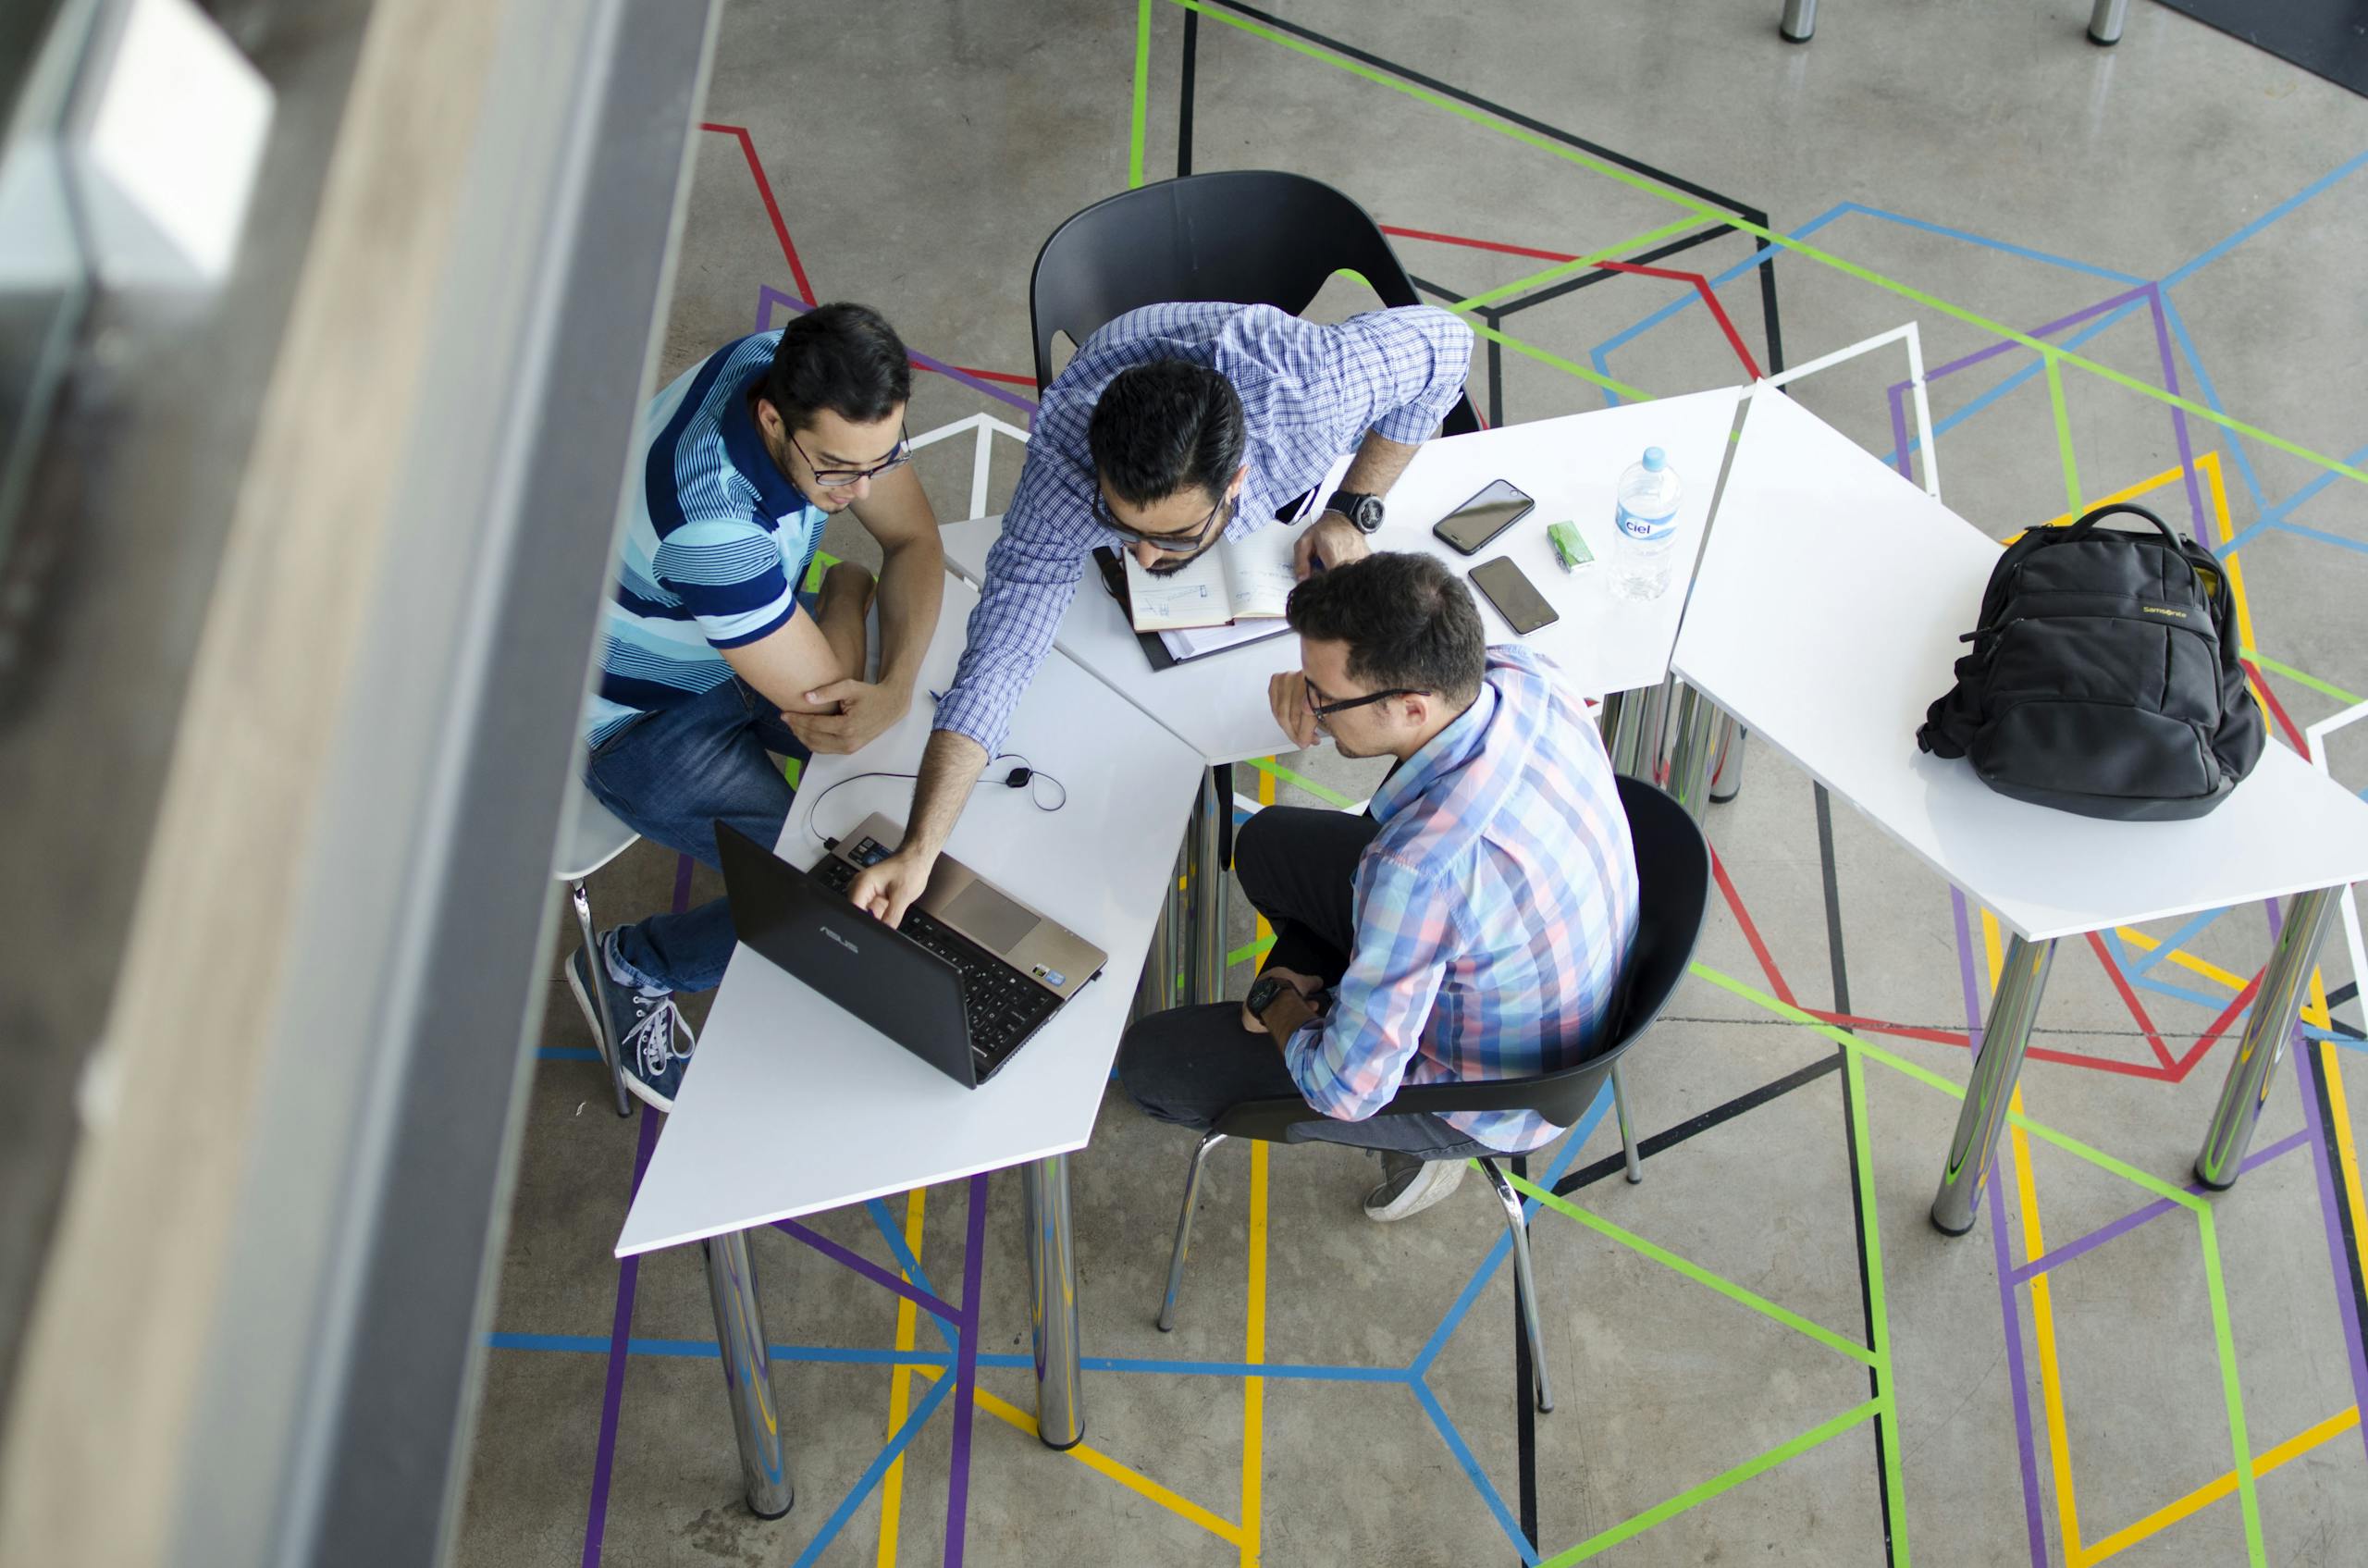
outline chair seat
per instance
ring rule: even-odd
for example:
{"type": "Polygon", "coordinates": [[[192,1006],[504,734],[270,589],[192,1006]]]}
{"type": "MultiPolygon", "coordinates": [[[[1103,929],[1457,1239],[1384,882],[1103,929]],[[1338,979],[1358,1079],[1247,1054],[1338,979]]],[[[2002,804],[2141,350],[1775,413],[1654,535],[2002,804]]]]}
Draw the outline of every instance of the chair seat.
{"type": "Polygon", "coordinates": [[[554,873],[556,881],[572,883],[586,878],[610,862],[641,836],[598,801],[579,778],[572,781],[573,818],[569,835],[562,846],[554,873]]]}

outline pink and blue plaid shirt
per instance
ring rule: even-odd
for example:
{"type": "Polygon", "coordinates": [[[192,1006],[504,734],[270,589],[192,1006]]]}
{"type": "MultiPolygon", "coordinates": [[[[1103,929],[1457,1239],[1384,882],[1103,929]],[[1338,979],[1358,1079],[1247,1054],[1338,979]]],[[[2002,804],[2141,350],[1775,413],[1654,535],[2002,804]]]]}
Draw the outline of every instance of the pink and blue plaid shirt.
{"type": "MultiPolygon", "coordinates": [[[[1594,722],[1551,663],[1518,645],[1489,648],[1485,683],[1474,705],[1393,773],[1371,802],[1381,829],[1360,860],[1354,886],[1355,943],[1329,1013],[1296,1032],[1284,1051],[1289,1069],[1311,1105],[1330,1117],[1360,1121],[1378,1112],[1401,1086],[1531,1076],[1575,1064],[1597,1043],[1637,925],[1638,884],[1633,845],[1609,760],[1594,722]]],[[[1444,1118],[1477,1141],[1510,1153],[1536,1148],[1563,1131],[1535,1112],[1461,1113],[1444,1118]]]]}

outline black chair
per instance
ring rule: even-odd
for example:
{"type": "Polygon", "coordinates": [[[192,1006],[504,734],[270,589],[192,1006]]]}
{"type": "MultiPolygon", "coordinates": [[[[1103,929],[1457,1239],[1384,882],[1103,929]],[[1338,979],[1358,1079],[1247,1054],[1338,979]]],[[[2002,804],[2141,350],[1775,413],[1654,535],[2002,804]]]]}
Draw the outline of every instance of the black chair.
{"type": "MultiPolygon", "coordinates": [[[[1558,1126],[1574,1126],[1592,1104],[1622,1057],[1650,1029],[1685,972],[1706,916],[1710,879],[1708,846],[1697,825],[1675,800],[1653,785],[1623,776],[1616,780],[1636,853],[1640,888],[1638,930],[1614,1006],[1615,1025],[1608,1043],[1582,1064],[1528,1079],[1419,1086],[1401,1090],[1380,1113],[1536,1111],[1558,1126]]],[[[1239,1103],[1221,1116],[1194,1150],[1157,1327],[1171,1330],[1203,1166],[1210,1150],[1228,1138],[1282,1142],[1290,1126],[1320,1118],[1320,1114],[1297,1096],[1239,1103]]],[[[1477,1159],[1503,1209],[1513,1246],[1516,1288],[1529,1342],[1539,1411],[1552,1410],[1522,1204],[1493,1156],[1477,1159]]],[[[1619,1125],[1632,1181],[1638,1179],[1636,1154],[1623,1105],[1619,1125]]]]}
{"type": "MultiPolygon", "coordinates": [[[[1162,181],[1114,195],[1078,213],[1055,229],[1040,252],[1030,283],[1035,370],[1040,390],[1052,381],[1051,340],[1060,331],[1080,345],[1093,331],[1130,310],[1163,302],[1222,302],[1272,305],[1295,315],[1305,309],[1331,276],[1343,270],[1359,275],[1388,307],[1419,303],[1415,290],[1375,221],[1354,201],[1328,185],[1295,173],[1253,170],[1216,172],[1162,181]]],[[[1480,427],[1467,394],[1443,422],[1447,435],[1469,433],[1480,427]]]]}
{"type": "MultiPolygon", "coordinates": [[[[1275,170],[1214,172],[1157,182],[1109,197],[1076,214],[1057,228],[1042,247],[1031,276],[1030,299],[1035,375],[1040,392],[1053,380],[1052,342],[1059,331],[1079,344],[1116,316],[1149,304],[1171,302],[1227,302],[1269,305],[1298,315],[1336,272],[1354,272],[1390,307],[1420,303],[1415,289],[1372,216],[1343,192],[1308,177],[1275,170]]],[[[1467,434],[1480,427],[1467,393],[1442,422],[1446,435],[1467,434]]],[[[1229,812],[1219,821],[1219,865],[1230,869],[1232,823],[1229,812]]],[[[1233,797],[1230,763],[1215,769],[1220,803],[1233,797]]]]}

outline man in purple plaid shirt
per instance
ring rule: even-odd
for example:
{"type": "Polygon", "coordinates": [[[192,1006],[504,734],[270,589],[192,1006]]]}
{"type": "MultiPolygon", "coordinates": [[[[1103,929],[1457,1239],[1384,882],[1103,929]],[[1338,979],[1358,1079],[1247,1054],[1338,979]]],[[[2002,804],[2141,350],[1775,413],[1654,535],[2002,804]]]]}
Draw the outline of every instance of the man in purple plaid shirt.
{"type": "Polygon", "coordinates": [[[1365,537],[1381,524],[1381,498],[1462,396],[1473,342],[1470,329],[1449,313],[1425,305],[1376,311],[1324,326],[1262,304],[1167,303],[1133,310],[1095,331],[1043,393],[1019,482],[993,551],[955,683],[938,705],[902,846],[856,879],[849,898],[894,925],[919,892],[1074,598],[1092,548],[1116,544],[1153,573],[1177,571],[1227,537],[1240,537],[1272,523],[1284,504],[1313,489],[1342,453],[1356,455],[1323,514],[1297,543],[1299,575],[1367,554],[1365,537]]]}
{"type": "Polygon", "coordinates": [[[1378,1114],[1401,1086],[1530,1077],[1581,1062],[1604,1038],[1616,983],[1637,931],[1638,884],[1633,845],[1605,749],[1581,702],[1548,662],[1516,644],[1489,648],[1468,587],[1431,556],[1375,554],[1302,583],[1289,598],[1289,623],[1301,635],[1302,670],[1275,676],[1269,695],[1278,722],[1303,747],[1328,734],[1343,757],[1396,757],[1366,815],[1272,807],[1254,815],[1238,836],[1236,870],[1244,895],[1272,923],[1277,939],[1247,1002],[1178,1008],[1139,1021],[1122,1042],[1117,1070],[1127,1092],[1153,1117],[1203,1130],[1235,1103],[1298,1094],[1323,1116],[1290,1135],[1380,1150],[1385,1179],[1365,1199],[1369,1217],[1395,1221],[1440,1201],[1459,1183],[1471,1154],[1536,1150],[1563,1131],[1534,1112],[1378,1114]]]}

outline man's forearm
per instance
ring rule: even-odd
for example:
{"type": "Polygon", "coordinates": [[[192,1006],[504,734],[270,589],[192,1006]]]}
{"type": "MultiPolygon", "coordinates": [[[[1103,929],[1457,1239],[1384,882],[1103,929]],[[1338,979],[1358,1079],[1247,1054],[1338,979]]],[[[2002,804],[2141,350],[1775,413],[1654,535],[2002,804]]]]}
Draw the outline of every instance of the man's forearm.
{"type": "Polygon", "coordinates": [[[851,570],[846,577],[826,577],[815,622],[831,651],[837,670],[859,680],[865,668],[867,648],[866,613],[870,601],[870,595],[847,585],[864,583],[867,579],[856,577],[851,570]]]}
{"type": "Polygon", "coordinates": [[[1370,431],[1363,438],[1338,488],[1354,494],[1387,495],[1420,447],[1400,443],[1370,431]]]}
{"type": "Polygon", "coordinates": [[[943,596],[944,571],[943,550],[937,535],[933,532],[885,550],[876,599],[879,608],[882,641],[880,684],[914,687],[935,631],[943,596]]]}
{"type": "Polygon", "coordinates": [[[989,759],[985,748],[967,735],[949,730],[932,731],[919,769],[910,820],[901,848],[916,849],[932,856],[940,852],[948,840],[989,759]]]}

